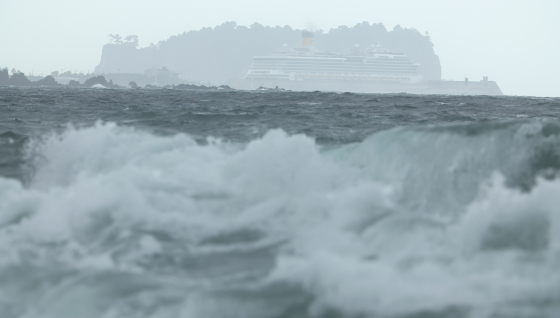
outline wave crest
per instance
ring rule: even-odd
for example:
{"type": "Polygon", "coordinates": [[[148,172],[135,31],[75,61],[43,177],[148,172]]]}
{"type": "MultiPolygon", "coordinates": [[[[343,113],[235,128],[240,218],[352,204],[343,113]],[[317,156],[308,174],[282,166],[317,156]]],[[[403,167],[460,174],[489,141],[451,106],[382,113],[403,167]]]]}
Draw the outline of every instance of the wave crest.
{"type": "Polygon", "coordinates": [[[372,135],[363,142],[340,146],[320,146],[310,137],[274,130],[244,145],[209,138],[203,145],[186,135],[162,136],[106,123],[83,129],[68,128],[64,133],[29,142],[26,152],[36,171],[29,185],[0,177],[0,277],[4,277],[0,308],[16,317],[29,317],[40,311],[44,317],[116,317],[231,317],[231,311],[242,306],[242,317],[323,316],[377,316],[383,317],[507,315],[520,309],[532,316],[556,311],[554,296],[560,279],[556,266],[560,242],[558,199],[558,126],[547,122],[514,122],[487,126],[475,134],[476,125],[397,128],[372,135]],[[23,286],[39,286],[31,291],[23,286]]]}

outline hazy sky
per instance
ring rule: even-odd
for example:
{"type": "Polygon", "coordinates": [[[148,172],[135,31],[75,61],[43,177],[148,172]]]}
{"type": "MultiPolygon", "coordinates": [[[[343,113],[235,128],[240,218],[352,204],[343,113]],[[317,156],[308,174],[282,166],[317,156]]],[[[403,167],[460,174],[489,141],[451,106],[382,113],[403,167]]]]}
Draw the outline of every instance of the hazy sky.
{"type": "Polygon", "coordinates": [[[249,26],[255,22],[270,26],[289,25],[294,28],[314,27],[325,30],[342,25],[352,26],[359,22],[382,23],[391,30],[396,24],[429,32],[441,61],[443,78],[461,80],[466,74],[473,80],[478,80],[487,75],[498,83],[506,95],[560,96],[560,0],[394,0],[386,1],[364,0],[310,0],[306,1],[284,0],[89,0],[0,0],[0,67],[16,68],[26,73],[48,73],[52,70],[92,71],[100,60],[102,46],[108,42],[108,34],[117,33],[123,36],[134,34],[139,36],[141,46],[146,46],[182,32],[234,21],[241,25],[249,26]]]}

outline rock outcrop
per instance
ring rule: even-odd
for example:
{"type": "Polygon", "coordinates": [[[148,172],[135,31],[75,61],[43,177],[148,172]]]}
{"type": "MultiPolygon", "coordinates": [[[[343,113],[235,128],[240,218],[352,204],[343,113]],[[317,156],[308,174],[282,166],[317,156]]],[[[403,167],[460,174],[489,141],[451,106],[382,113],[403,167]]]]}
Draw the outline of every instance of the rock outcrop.
{"type": "Polygon", "coordinates": [[[14,73],[10,78],[9,85],[20,86],[32,86],[32,82],[28,80],[24,73],[14,73]]]}
{"type": "Polygon", "coordinates": [[[24,73],[18,72],[14,73],[10,78],[7,68],[0,71],[0,85],[10,85],[24,87],[31,87],[48,86],[53,87],[57,86],[61,86],[52,76],[48,76],[37,81],[31,81],[26,77],[24,73]]]}
{"type": "Polygon", "coordinates": [[[10,78],[7,67],[5,68],[0,70],[0,85],[10,85],[10,78]]]}
{"type": "Polygon", "coordinates": [[[61,84],[57,83],[53,76],[48,76],[38,81],[32,82],[32,86],[47,86],[52,87],[61,86],[61,84]]]}

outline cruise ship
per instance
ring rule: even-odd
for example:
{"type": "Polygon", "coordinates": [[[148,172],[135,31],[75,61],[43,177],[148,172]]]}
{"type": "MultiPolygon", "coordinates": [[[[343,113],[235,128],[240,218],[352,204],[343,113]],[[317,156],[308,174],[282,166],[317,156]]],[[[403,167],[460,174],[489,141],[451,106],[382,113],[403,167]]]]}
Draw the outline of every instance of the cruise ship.
{"type": "Polygon", "coordinates": [[[490,82],[486,76],[481,82],[457,81],[425,81],[420,74],[419,69],[420,65],[411,61],[405,54],[391,51],[383,48],[376,43],[363,48],[356,45],[348,55],[320,50],[315,47],[313,32],[302,31],[302,46],[290,48],[286,45],[276,52],[265,56],[255,56],[251,66],[243,78],[235,80],[232,84],[232,88],[241,89],[274,88],[298,91],[327,91],[372,93],[449,94],[494,95],[503,95],[496,82],[490,82]]]}

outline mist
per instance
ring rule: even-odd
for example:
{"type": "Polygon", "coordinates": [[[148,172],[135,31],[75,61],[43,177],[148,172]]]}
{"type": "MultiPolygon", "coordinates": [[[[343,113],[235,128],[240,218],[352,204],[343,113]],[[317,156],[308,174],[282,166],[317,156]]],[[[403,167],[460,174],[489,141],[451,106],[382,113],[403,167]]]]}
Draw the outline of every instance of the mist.
{"type": "Polygon", "coordinates": [[[210,1],[195,3],[174,0],[158,1],[111,1],[103,0],[89,3],[63,0],[45,2],[36,0],[4,0],[0,5],[0,11],[5,13],[0,23],[0,36],[4,49],[0,50],[0,66],[20,69],[27,74],[48,74],[51,70],[65,71],[92,72],[100,62],[103,45],[108,43],[108,34],[138,35],[140,47],[147,47],[184,32],[222,25],[227,21],[235,21],[238,25],[250,27],[256,22],[265,26],[289,26],[294,29],[313,27],[327,31],[344,25],[350,27],[362,22],[381,23],[390,31],[397,25],[406,28],[414,28],[422,34],[428,33],[441,62],[442,79],[462,80],[465,76],[476,79],[488,76],[499,83],[505,95],[560,96],[556,76],[560,71],[560,63],[556,56],[560,48],[557,38],[560,24],[556,16],[560,10],[558,1],[489,1],[476,0],[451,4],[438,1],[394,1],[390,3],[365,3],[357,1],[329,2],[310,1],[305,3],[285,1],[263,3],[255,1],[210,1]]]}

